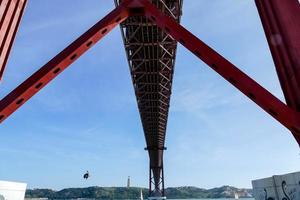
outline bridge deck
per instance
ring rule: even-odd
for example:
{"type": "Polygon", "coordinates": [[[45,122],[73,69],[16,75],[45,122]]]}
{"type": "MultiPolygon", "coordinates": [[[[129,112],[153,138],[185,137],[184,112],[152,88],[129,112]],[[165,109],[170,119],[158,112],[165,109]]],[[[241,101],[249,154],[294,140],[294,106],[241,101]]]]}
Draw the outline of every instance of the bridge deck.
{"type": "MultiPolygon", "coordinates": [[[[121,24],[121,29],[133,83],[145,136],[150,159],[150,167],[152,168],[155,182],[158,183],[163,165],[163,154],[167,124],[174,68],[176,54],[177,42],[167,34],[146,18],[141,16],[131,16],[126,21],[121,24]]],[[[152,3],[156,5],[163,12],[180,22],[182,4],[182,0],[152,0],[152,3]]],[[[117,5],[123,0],[116,0],[117,5]]]]}

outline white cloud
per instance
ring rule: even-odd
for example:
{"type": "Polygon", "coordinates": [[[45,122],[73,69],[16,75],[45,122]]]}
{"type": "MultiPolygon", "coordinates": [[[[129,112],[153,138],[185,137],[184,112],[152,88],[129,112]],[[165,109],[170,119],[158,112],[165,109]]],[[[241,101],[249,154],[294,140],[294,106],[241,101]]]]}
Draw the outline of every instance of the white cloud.
{"type": "Polygon", "coordinates": [[[215,85],[211,84],[202,84],[204,85],[194,88],[188,88],[177,90],[172,98],[172,104],[171,110],[174,112],[188,112],[193,113],[206,112],[217,107],[222,106],[232,106],[238,102],[238,94],[228,95],[224,95],[225,91],[224,91],[215,85]]]}

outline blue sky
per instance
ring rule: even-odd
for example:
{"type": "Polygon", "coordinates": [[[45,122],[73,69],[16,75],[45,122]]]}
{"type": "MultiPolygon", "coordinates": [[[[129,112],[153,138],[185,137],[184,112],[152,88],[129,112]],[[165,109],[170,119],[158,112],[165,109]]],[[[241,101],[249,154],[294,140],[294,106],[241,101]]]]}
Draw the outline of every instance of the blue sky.
{"type": "MultiPolygon", "coordinates": [[[[125,186],[128,174],[132,177],[132,185],[148,187],[148,157],[144,149],[145,143],[128,67],[119,29],[117,28],[16,112],[0,126],[1,141],[0,150],[1,163],[0,168],[0,179],[27,182],[30,188],[48,188],[59,189],[67,187],[84,187],[93,185],[106,186],[125,186]],[[88,169],[91,173],[91,180],[82,181],[82,173],[88,169]]],[[[190,185],[207,188],[230,184],[239,187],[251,187],[251,180],[277,174],[299,171],[299,147],[288,131],[181,46],[179,44],[174,80],[166,142],[165,165],[166,186],[177,186],[190,185]]],[[[233,0],[184,0],[182,24],[264,86],[279,98],[283,98],[274,67],[254,2],[250,0],[237,1],[233,0]]],[[[28,5],[12,51],[0,92],[2,98],[113,8],[113,1],[105,0],[31,0],[28,5]]]]}

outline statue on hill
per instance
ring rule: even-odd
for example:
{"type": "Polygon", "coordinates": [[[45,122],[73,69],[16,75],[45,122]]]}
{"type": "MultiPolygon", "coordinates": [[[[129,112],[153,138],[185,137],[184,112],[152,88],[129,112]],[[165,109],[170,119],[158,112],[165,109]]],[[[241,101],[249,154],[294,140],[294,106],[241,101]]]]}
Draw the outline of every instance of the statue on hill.
{"type": "Polygon", "coordinates": [[[86,180],[90,177],[89,172],[90,171],[86,171],[86,172],[83,176],[84,179],[86,180]]]}

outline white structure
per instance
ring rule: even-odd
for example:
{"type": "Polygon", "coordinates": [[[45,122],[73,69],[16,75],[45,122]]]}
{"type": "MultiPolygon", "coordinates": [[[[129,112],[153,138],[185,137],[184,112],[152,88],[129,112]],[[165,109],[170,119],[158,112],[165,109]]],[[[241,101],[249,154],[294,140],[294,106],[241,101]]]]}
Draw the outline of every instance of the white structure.
{"type": "Polygon", "coordinates": [[[300,172],[296,172],[296,173],[287,174],[283,175],[276,175],[272,177],[256,180],[252,181],[253,191],[255,200],[280,200],[284,199],[289,200],[300,200],[300,172]]]}
{"type": "Polygon", "coordinates": [[[130,177],[131,176],[128,176],[127,183],[127,188],[129,188],[131,186],[130,177]]]}
{"type": "Polygon", "coordinates": [[[0,181],[0,200],[24,200],[26,188],[27,184],[23,183],[10,182],[4,181],[0,181]]]}

